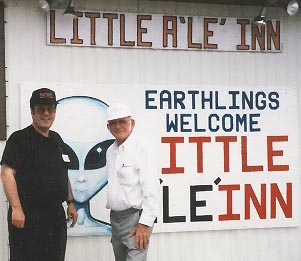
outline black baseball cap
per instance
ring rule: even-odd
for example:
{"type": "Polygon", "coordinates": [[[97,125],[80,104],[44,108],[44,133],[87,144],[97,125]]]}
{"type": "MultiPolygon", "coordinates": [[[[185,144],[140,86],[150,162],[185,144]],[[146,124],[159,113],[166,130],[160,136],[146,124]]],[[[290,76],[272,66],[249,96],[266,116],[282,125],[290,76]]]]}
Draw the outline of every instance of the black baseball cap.
{"type": "Polygon", "coordinates": [[[35,105],[40,104],[54,104],[56,105],[58,103],[56,99],[56,95],[54,91],[47,88],[42,88],[40,89],[34,90],[30,99],[30,106],[32,109],[35,105]]]}

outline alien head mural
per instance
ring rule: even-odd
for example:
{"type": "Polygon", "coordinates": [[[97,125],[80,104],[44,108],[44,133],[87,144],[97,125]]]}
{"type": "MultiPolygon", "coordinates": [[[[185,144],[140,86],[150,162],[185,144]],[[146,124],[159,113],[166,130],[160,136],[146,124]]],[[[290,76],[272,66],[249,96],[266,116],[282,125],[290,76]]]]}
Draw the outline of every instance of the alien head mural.
{"type": "Polygon", "coordinates": [[[111,229],[110,225],[102,221],[96,219],[91,216],[89,200],[98,193],[101,193],[102,188],[107,184],[107,178],[104,169],[106,162],[106,152],[108,148],[113,142],[113,138],[107,128],[106,113],[107,105],[98,99],[84,96],[73,96],[60,99],[57,108],[56,120],[53,126],[53,130],[57,131],[62,137],[66,145],[63,149],[65,154],[69,155],[68,173],[78,213],[78,221],[75,227],[68,229],[68,235],[102,235],[111,233],[111,229]]]}

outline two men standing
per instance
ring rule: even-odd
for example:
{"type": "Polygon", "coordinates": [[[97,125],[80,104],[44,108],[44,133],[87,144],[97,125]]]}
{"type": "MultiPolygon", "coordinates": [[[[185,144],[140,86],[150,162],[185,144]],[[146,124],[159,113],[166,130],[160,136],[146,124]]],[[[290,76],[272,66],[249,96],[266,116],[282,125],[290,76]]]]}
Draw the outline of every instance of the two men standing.
{"type": "MultiPolygon", "coordinates": [[[[1,177],[5,193],[9,202],[8,223],[11,261],[63,261],[65,254],[67,235],[66,216],[61,202],[66,201],[68,205],[67,212],[68,220],[72,218],[72,226],[76,223],[77,219],[76,209],[74,205],[71,187],[68,177],[68,168],[69,156],[63,153],[64,144],[59,134],[50,130],[55,118],[57,102],[55,94],[51,89],[43,88],[33,92],[30,101],[32,124],[24,129],[15,132],[8,138],[1,162],[1,177]]],[[[148,142],[136,136],[133,131],[135,123],[129,108],[125,105],[117,104],[107,108],[108,120],[107,127],[116,140],[107,151],[107,163],[108,187],[107,208],[111,209],[110,218],[112,229],[112,243],[116,261],[146,260],[148,246],[151,232],[157,215],[159,199],[159,179],[155,153],[148,142]]]]}

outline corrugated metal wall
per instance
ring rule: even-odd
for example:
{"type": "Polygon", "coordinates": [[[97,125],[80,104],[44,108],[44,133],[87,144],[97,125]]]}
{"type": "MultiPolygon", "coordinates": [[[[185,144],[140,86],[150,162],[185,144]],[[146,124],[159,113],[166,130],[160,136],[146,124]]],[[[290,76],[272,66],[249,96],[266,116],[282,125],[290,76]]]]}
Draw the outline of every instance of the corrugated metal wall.
{"type": "MultiPolygon", "coordinates": [[[[40,10],[38,1],[34,0],[19,1],[11,0],[6,2],[7,7],[5,11],[6,25],[6,63],[7,95],[7,109],[8,135],[20,127],[20,118],[19,91],[20,83],[29,82],[45,84],[49,83],[82,84],[149,84],[186,84],[197,85],[204,84],[221,86],[250,86],[254,85],[275,86],[301,86],[301,77],[299,71],[301,64],[301,15],[292,18],[287,16],[284,11],[275,8],[269,9],[267,15],[273,18],[280,18],[282,22],[284,47],[282,54],[268,53],[270,54],[233,52],[177,51],[105,48],[62,47],[46,46],[46,15],[40,10]]],[[[276,229],[257,229],[154,234],[151,242],[148,261],[181,261],[185,260],[236,261],[301,261],[301,228],[278,228],[276,229]]],[[[84,10],[175,14],[209,16],[253,17],[258,14],[260,7],[221,6],[164,2],[105,0],[77,1],[77,8],[84,10]]],[[[66,261],[84,260],[89,261],[100,260],[107,261],[114,260],[109,237],[68,238],[66,261]]],[[[7,260],[7,238],[5,219],[6,205],[4,201],[3,191],[1,191],[0,229],[1,259],[7,260]]],[[[5,143],[1,142],[1,153],[5,143]]],[[[300,91],[298,101],[301,102],[300,91]]]]}

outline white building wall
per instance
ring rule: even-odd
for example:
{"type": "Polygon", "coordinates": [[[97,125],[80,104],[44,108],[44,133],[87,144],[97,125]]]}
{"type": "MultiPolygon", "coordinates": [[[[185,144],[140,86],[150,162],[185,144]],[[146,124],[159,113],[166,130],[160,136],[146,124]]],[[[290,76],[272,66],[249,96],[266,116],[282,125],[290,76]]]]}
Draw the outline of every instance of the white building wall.
{"type": "MultiPolygon", "coordinates": [[[[185,84],[198,85],[203,84],[219,86],[274,86],[301,87],[301,77],[299,71],[301,64],[301,16],[288,17],[283,10],[276,8],[268,9],[268,17],[280,19],[283,27],[282,41],[284,45],[282,53],[273,53],[184,51],[175,51],[136,49],[132,50],[116,48],[60,47],[46,45],[46,15],[40,9],[37,0],[9,0],[5,11],[6,49],[7,109],[8,135],[20,128],[20,84],[27,82],[49,84],[85,85],[104,84],[185,84]]],[[[148,257],[150,261],[176,261],[191,260],[230,261],[301,261],[301,234],[300,227],[294,228],[281,228],[211,231],[153,234],[148,257]]],[[[103,0],[85,1],[76,0],[77,8],[83,10],[194,15],[204,16],[245,17],[254,17],[259,11],[259,7],[222,6],[167,2],[103,0]]],[[[92,261],[100,260],[107,261],[114,260],[109,237],[96,237],[68,238],[66,261],[92,261]]],[[[8,261],[6,222],[6,207],[5,198],[1,190],[0,219],[0,238],[1,250],[0,259],[8,261]]],[[[301,103],[301,95],[298,91],[298,102],[301,103]]],[[[5,142],[1,142],[1,153],[5,142]]]]}
{"type": "MultiPolygon", "coordinates": [[[[1,248],[0,256],[0,260],[9,260],[7,259],[8,255],[8,236],[7,232],[6,211],[7,206],[6,199],[1,187],[0,196],[1,203],[0,206],[0,250],[1,248]]],[[[4,147],[4,142],[1,142],[1,151],[3,151],[4,147]]]]}

